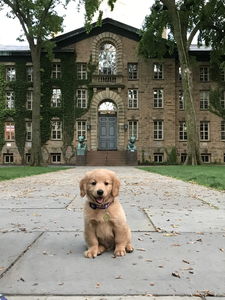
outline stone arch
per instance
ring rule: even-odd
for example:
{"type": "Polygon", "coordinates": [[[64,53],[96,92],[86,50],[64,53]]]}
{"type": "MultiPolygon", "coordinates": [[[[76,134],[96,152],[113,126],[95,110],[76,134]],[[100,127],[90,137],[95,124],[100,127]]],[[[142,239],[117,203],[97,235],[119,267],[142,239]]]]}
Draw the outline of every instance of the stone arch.
{"type": "MultiPolygon", "coordinates": [[[[105,42],[107,43],[107,42],[111,43],[115,46],[116,50],[116,73],[117,75],[122,74],[122,42],[120,38],[115,34],[110,32],[105,32],[96,36],[92,44],[92,58],[94,63],[98,63],[99,59],[99,49],[101,44],[105,42]]],[[[96,68],[95,74],[98,74],[98,68],[96,68]]]]}
{"type": "Polygon", "coordinates": [[[91,105],[90,109],[91,113],[90,119],[91,127],[91,150],[96,151],[98,148],[98,108],[100,104],[101,103],[105,100],[109,100],[115,103],[117,107],[117,149],[120,151],[124,150],[124,105],[122,99],[119,94],[108,89],[105,90],[107,91],[103,91],[98,93],[94,95],[91,105]]]}

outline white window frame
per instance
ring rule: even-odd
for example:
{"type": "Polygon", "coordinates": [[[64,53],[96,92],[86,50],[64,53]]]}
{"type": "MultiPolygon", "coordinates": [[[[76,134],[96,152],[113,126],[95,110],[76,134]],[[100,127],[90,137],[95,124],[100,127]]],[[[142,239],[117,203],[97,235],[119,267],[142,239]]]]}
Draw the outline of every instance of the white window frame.
{"type": "Polygon", "coordinates": [[[200,66],[199,71],[200,81],[203,82],[209,82],[209,66],[200,66]]]}
{"type": "Polygon", "coordinates": [[[16,71],[15,67],[7,67],[6,70],[6,81],[15,81],[16,79],[16,71]]]}
{"type": "Polygon", "coordinates": [[[86,141],[87,135],[87,121],[85,120],[79,120],[81,121],[77,121],[77,141],[79,137],[82,136],[83,136],[86,141]]]}
{"type": "Polygon", "coordinates": [[[57,88],[53,88],[52,93],[51,102],[51,106],[54,107],[61,107],[61,100],[62,98],[61,89],[57,88]]]}
{"type": "Polygon", "coordinates": [[[186,126],[186,122],[179,122],[179,140],[182,141],[187,141],[187,133],[186,126]]]}
{"type": "Polygon", "coordinates": [[[163,140],[164,136],[164,134],[163,130],[164,132],[163,128],[164,130],[164,125],[162,120],[156,120],[153,122],[154,130],[154,138],[152,139],[157,140],[163,140]]]}
{"type": "Polygon", "coordinates": [[[62,138],[62,121],[56,120],[52,120],[51,123],[52,128],[51,131],[51,139],[54,140],[61,140],[62,138]]]}
{"type": "Polygon", "coordinates": [[[15,95],[14,91],[6,91],[6,108],[9,109],[15,109],[15,95]]]}
{"type": "Polygon", "coordinates": [[[209,106],[209,91],[200,91],[200,110],[208,110],[209,106]]]}
{"type": "Polygon", "coordinates": [[[221,140],[225,141],[225,121],[221,121],[221,140]]]}
{"type": "Polygon", "coordinates": [[[14,141],[15,139],[15,126],[14,122],[5,122],[5,140],[8,141],[14,141]],[[8,126],[8,130],[7,129],[8,126]],[[8,135],[7,133],[8,132],[8,135]]]}
{"type": "Polygon", "coordinates": [[[51,77],[54,79],[62,78],[61,77],[61,63],[52,63],[52,71],[51,75],[52,73],[51,77]]]}
{"type": "Polygon", "coordinates": [[[154,79],[158,79],[159,80],[164,79],[164,65],[159,63],[154,63],[153,66],[153,71],[154,75],[153,77],[154,79]]]}
{"type": "Polygon", "coordinates": [[[87,90],[85,89],[78,89],[77,92],[77,107],[82,108],[87,108],[87,90]]]}
{"type": "Polygon", "coordinates": [[[29,82],[33,82],[33,67],[32,66],[28,66],[27,69],[27,81],[29,82]]]}
{"type": "Polygon", "coordinates": [[[77,66],[77,76],[78,80],[86,80],[87,78],[87,64],[85,63],[78,63],[77,66]]]}
{"type": "Polygon", "coordinates": [[[154,162],[158,162],[159,163],[164,161],[164,155],[161,153],[155,153],[153,154],[154,160],[154,162]]]}
{"type": "Polygon", "coordinates": [[[200,141],[209,141],[210,139],[210,125],[208,121],[201,121],[200,124],[200,141]]]}
{"type": "Polygon", "coordinates": [[[211,154],[203,153],[202,152],[201,157],[203,162],[206,163],[210,163],[211,161],[211,154]]]}
{"type": "Polygon", "coordinates": [[[138,107],[138,90],[136,89],[129,89],[128,92],[128,107],[131,108],[137,109],[138,107]]]}
{"type": "Polygon", "coordinates": [[[30,142],[31,140],[32,142],[32,122],[26,122],[26,140],[30,142]]]}
{"type": "Polygon", "coordinates": [[[27,99],[26,104],[27,110],[32,110],[33,104],[33,91],[29,90],[27,92],[26,98],[27,96],[27,99]]]}
{"type": "Polygon", "coordinates": [[[110,42],[106,43],[105,42],[101,44],[99,51],[99,75],[116,75],[116,62],[117,57],[116,52],[116,47],[111,43],[110,42]]]}
{"type": "Polygon", "coordinates": [[[131,137],[135,137],[137,141],[138,137],[138,122],[137,120],[133,120],[128,122],[129,124],[129,140],[130,138],[131,137]]]}
{"type": "Polygon", "coordinates": [[[9,164],[14,162],[14,157],[12,153],[6,153],[8,154],[3,154],[4,156],[4,162],[5,164],[9,164]]]}
{"type": "Polygon", "coordinates": [[[163,108],[164,104],[163,101],[164,103],[164,98],[163,89],[154,89],[153,92],[153,108],[161,108],[159,109],[163,108]]]}
{"type": "Polygon", "coordinates": [[[179,110],[184,110],[185,108],[184,91],[183,93],[183,91],[179,91],[179,110]]]}
{"type": "Polygon", "coordinates": [[[61,162],[61,153],[52,153],[51,156],[51,163],[56,164],[60,164],[61,162]]]}
{"type": "Polygon", "coordinates": [[[137,80],[138,76],[138,64],[136,63],[129,63],[128,66],[128,80],[137,80]]]}

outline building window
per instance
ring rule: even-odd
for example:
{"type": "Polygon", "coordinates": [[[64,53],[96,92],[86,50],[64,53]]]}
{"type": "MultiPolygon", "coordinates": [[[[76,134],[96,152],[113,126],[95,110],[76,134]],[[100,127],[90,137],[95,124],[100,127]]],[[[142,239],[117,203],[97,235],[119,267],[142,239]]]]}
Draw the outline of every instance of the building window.
{"type": "Polygon", "coordinates": [[[221,99],[220,104],[221,102],[221,107],[224,108],[225,108],[225,91],[222,91],[221,99]]]}
{"type": "Polygon", "coordinates": [[[138,90],[128,90],[128,103],[129,101],[128,107],[131,108],[137,108],[138,106],[138,90]]]}
{"type": "Polygon", "coordinates": [[[87,90],[83,89],[78,89],[77,92],[77,107],[84,108],[88,107],[87,106],[87,90]]]}
{"type": "Polygon", "coordinates": [[[33,82],[33,67],[27,67],[27,81],[29,82],[33,82]]]}
{"type": "Polygon", "coordinates": [[[154,102],[154,108],[163,108],[163,90],[161,89],[155,89],[153,90],[154,102]]]}
{"type": "Polygon", "coordinates": [[[221,72],[221,81],[223,81],[224,83],[225,79],[225,69],[222,69],[221,72]]]}
{"type": "Polygon", "coordinates": [[[183,91],[179,91],[179,108],[180,110],[184,110],[185,106],[184,96],[183,91]]]}
{"type": "Polygon", "coordinates": [[[138,137],[138,122],[136,121],[129,121],[129,138],[131,137],[135,137],[137,141],[138,137]]]}
{"type": "Polygon", "coordinates": [[[85,64],[77,64],[77,76],[79,80],[87,79],[87,65],[85,64]]]}
{"type": "Polygon", "coordinates": [[[32,141],[32,122],[26,122],[26,137],[27,141],[32,141]]]}
{"type": "Polygon", "coordinates": [[[154,121],[154,140],[162,140],[163,138],[163,121],[154,121]]]}
{"type": "Polygon", "coordinates": [[[225,121],[221,121],[221,139],[224,140],[225,140],[225,121]]]}
{"type": "Polygon", "coordinates": [[[211,159],[211,155],[209,154],[201,154],[202,161],[205,163],[210,163],[211,159]]]}
{"type": "Polygon", "coordinates": [[[205,140],[209,140],[209,122],[200,122],[200,140],[205,141],[205,140]]]}
{"type": "Polygon", "coordinates": [[[101,45],[99,51],[99,74],[102,75],[115,75],[116,73],[116,49],[113,45],[108,43],[105,43],[101,45]]]}
{"type": "Polygon", "coordinates": [[[4,163],[13,163],[13,161],[14,163],[13,154],[4,154],[4,163]]]}
{"type": "Polygon", "coordinates": [[[59,63],[55,63],[53,64],[52,65],[52,78],[56,79],[61,77],[61,65],[59,63]]]}
{"type": "Polygon", "coordinates": [[[26,156],[26,162],[29,164],[31,156],[32,155],[27,153],[26,156]]]}
{"type": "Polygon", "coordinates": [[[77,124],[77,138],[78,140],[79,136],[83,136],[84,138],[85,140],[87,135],[86,133],[87,131],[87,126],[86,121],[78,121],[77,124]]]}
{"type": "Polygon", "coordinates": [[[32,110],[33,98],[33,91],[28,91],[27,94],[27,104],[26,102],[27,108],[28,110],[32,110]]]}
{"type": "Polygon", "coordinates": [[[158,153],[154,153],[154,162],[159,162],[157,163],[163,162],[163,154],[158,153]]]}
{"type": "Polygon", "coordinates": [[[187,154],[185,153],[181,153],[181,163],[185,163],[187,156],[187,154]]]}
{"type": "Polygon", "coordinates": [[[225,162],[225,152],[224,154],[224,164],[225,162]]]}
{"type": "Polygon", "coordinates": [[[51,162],[54,163],[61,163],[61,154],[60,153],[54,154],[56,153],[52,154],[51,155],[51,162]]]}
{"type": "Polygon", "coordinates": [[[52,140],[61,140],[62,132],[62,122],[60,121],[53,121],[51,122],[52,124],[52,140]]]}
{"type": "Polygon", "coordinates": [[[185,122],[179,122],[179,139],[182,140],[187,140],[186,124],[185,122]]]}
{"type": "Polygon", "coordinates": [[[164,75],[163,77],[163,65],[158,63],[154,63],[154,79],[163,79],[164,75]]]}
{"type": "Polygon", "coordinates": [[[15,81],[16,77],[16,72],[14,67],[8,67],[7,66],[6,71],[7,76],[6,74],[6,80],[9,81],[15,81]]]}
{"type": "Polygon", "coordinates": [[[208,110],[209,104],[209,92],[207,91],[201,91],[200,94],[200,109],[206,110],[207,108],[208,110]]]}
{"type": "Polygon", "coordinates": [[[15,107],[15,95],[13,91],[10,91],[6,92],[6,108],[9,109],[14,109],[15,107]]]}
{"type": "Polygon", "coordinates": [[[53,89],[52,93],[52,97],[51,102],[52,107],[61,107],[61,89],[53,89]]]}
{"type": "Polygon", "coordinates": [[[137,78],[137,64],[128,64],[128,79],[131,80],[136,80],[137,78]]]}
{"type": "Polygon", "coordinates": [[[200,67],[200,81],[204,82],[209,81],[209,67],[202,67],[204,66],[200,67]]]}
{"type": "Polygon", "coordinates": [[[178,81],[181,82],[182,80],[182,70],[180,66],[179,65],[178,72],[178,81]]]}
{"type": "Polygon", "coordinates": [[[15,138],[15,133],[14,122],[6,122],[5,125],[5,140],[14,140],[15,138]]]}

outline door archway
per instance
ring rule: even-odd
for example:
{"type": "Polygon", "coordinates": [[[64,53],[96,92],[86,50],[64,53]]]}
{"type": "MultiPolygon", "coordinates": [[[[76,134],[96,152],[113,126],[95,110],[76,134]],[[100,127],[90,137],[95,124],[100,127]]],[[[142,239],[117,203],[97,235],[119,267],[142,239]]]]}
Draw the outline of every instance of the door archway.
{"type": "Polygon", "coordinates": [[[95,151],[99,149],[99,115],[98,117],[99,109],[102,104],[106,102],[113,103],[117,109],[116,114],[117,120],[115,129],[116,131],[116,144],[117,150],[121,151],[124,150],[124,107],[123,102],[119,94],[116,93],[108,89],[105,91],[103,91],[95,94],[92,101],[90,109],[91,111],[91,150],[95,151]]]}

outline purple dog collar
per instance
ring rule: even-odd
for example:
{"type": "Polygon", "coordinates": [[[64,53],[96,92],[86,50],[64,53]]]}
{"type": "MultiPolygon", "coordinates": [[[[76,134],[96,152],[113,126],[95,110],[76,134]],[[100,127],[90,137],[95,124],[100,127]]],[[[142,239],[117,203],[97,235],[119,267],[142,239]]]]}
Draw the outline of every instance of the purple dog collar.
{"type": "Polygon", "coordinates": [[[90,202],[90,207],[93,209],[106,209],[114,202],[114,198],[113,201],[105,204],[103,205],[93,204],[95,203],[90,202]]]}

